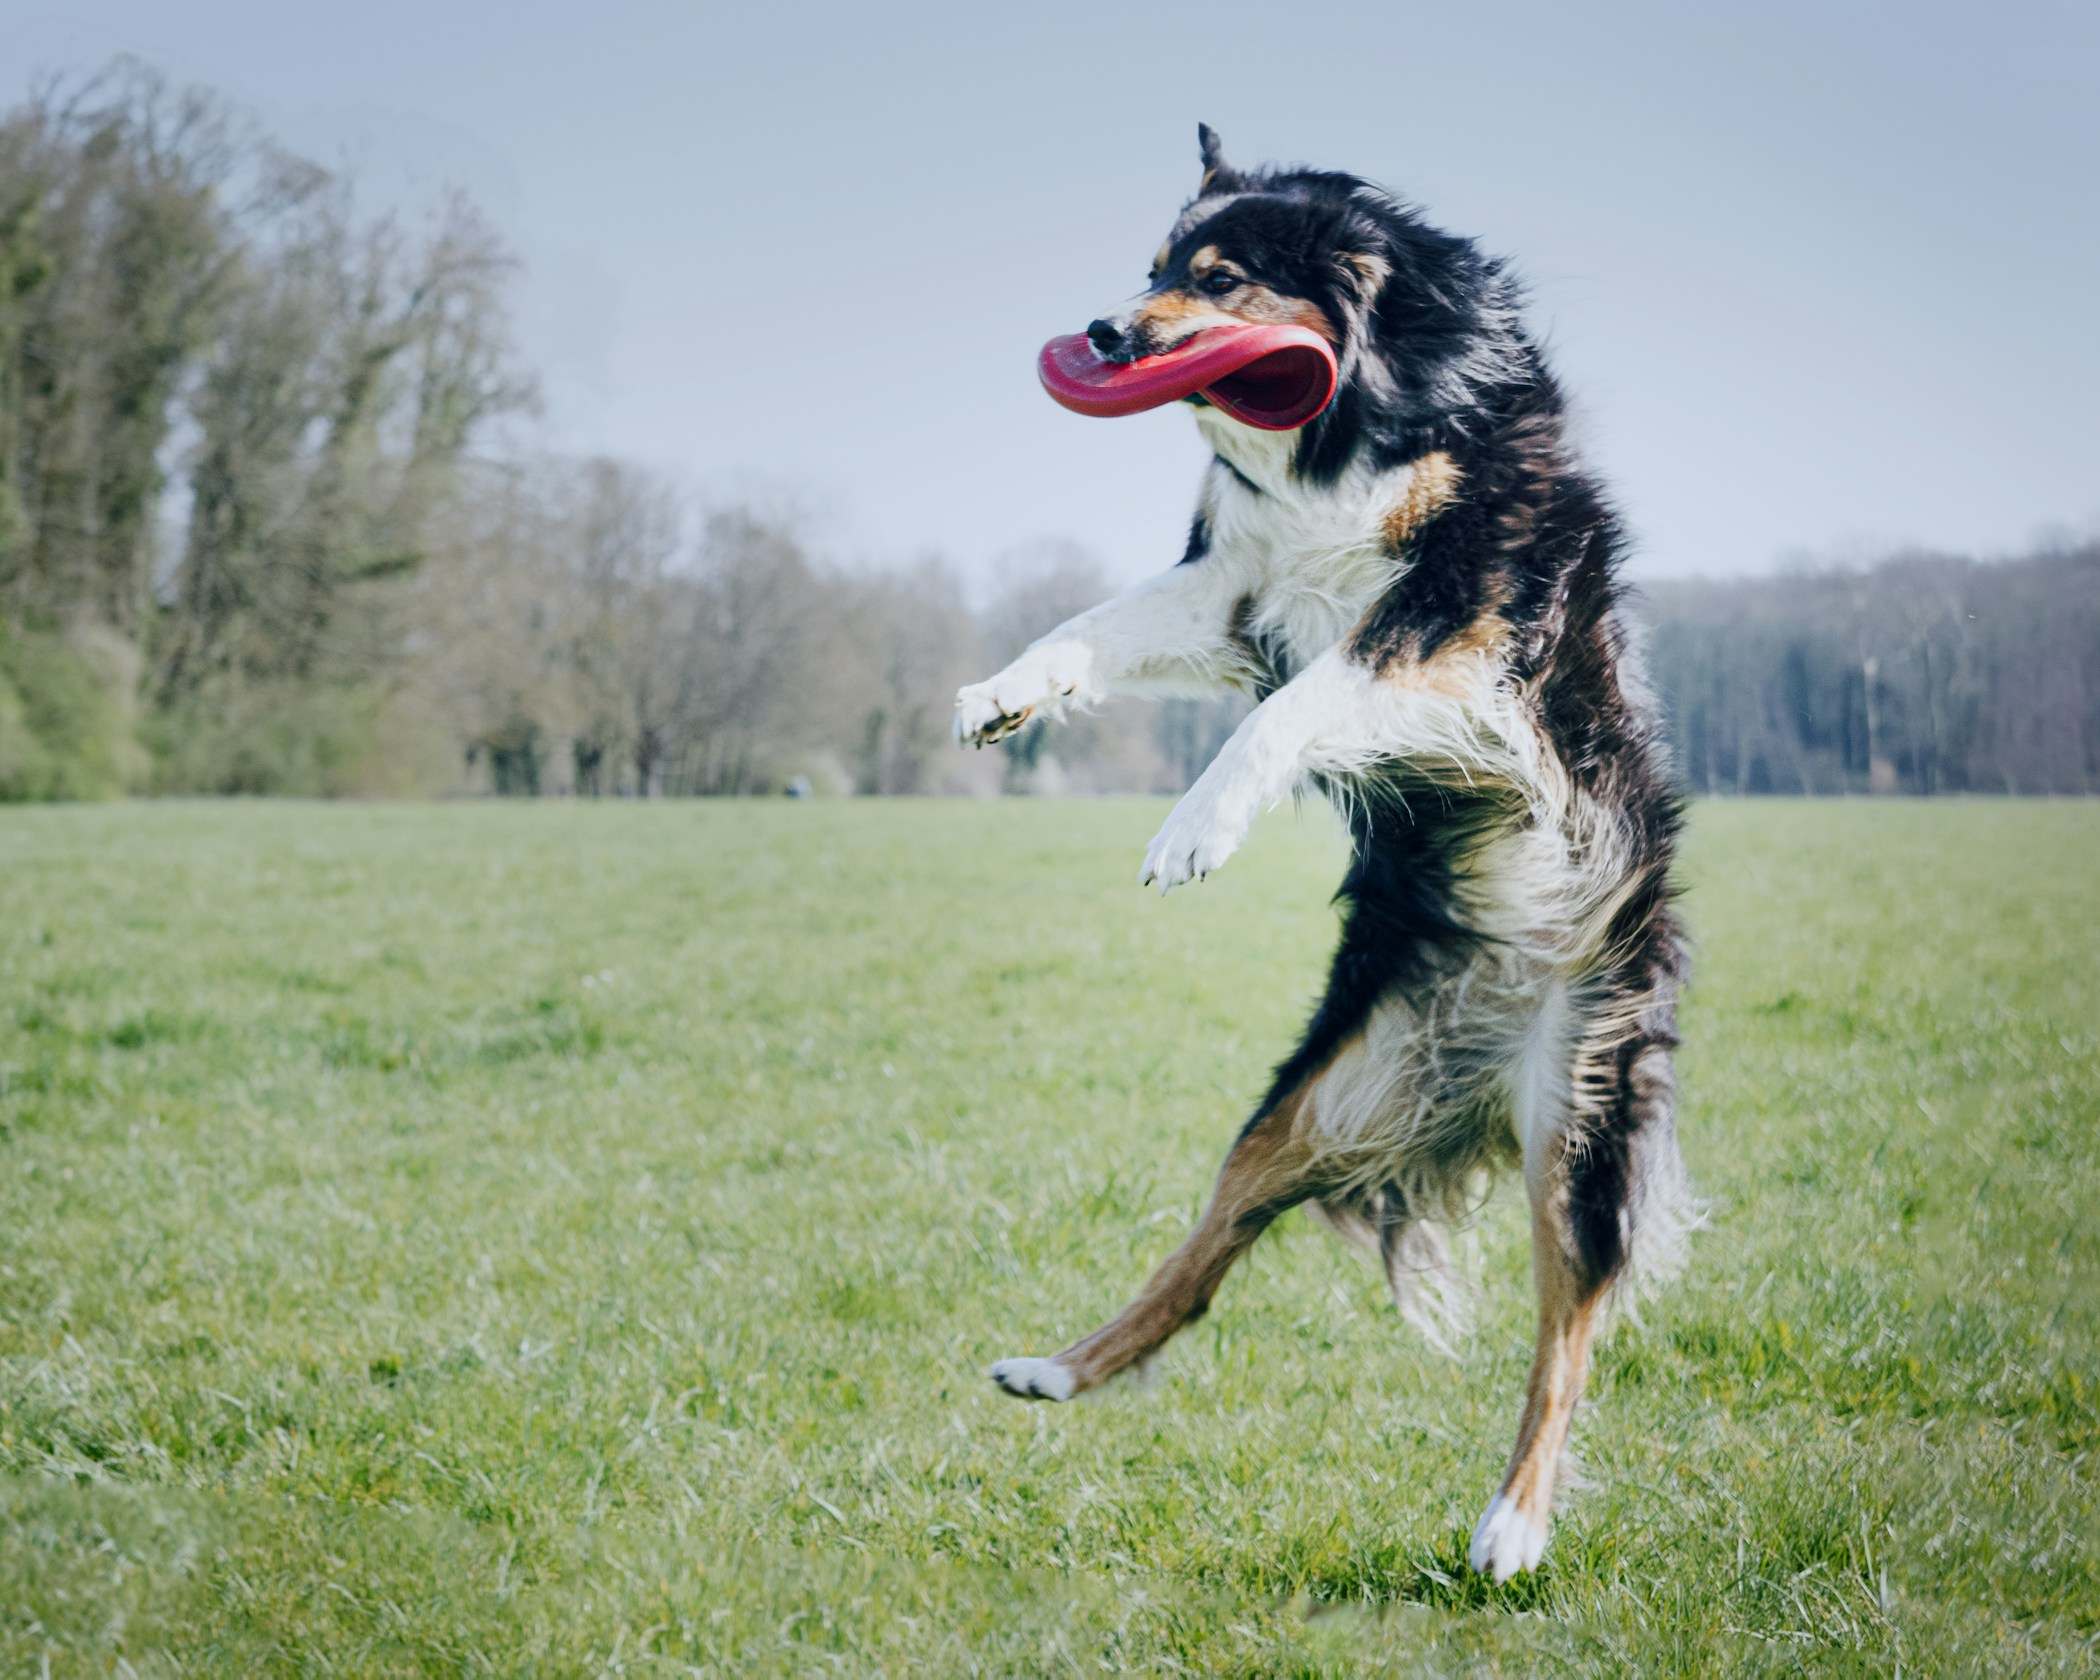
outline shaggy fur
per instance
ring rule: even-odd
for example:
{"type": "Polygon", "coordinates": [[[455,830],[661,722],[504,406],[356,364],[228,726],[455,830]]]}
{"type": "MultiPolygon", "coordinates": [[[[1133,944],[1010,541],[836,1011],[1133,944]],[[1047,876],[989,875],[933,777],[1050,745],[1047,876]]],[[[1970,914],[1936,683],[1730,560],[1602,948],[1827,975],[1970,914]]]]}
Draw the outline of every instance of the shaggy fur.
{"type": "Polygon", "coordinates": [[[1312,170],[1235,171],[1202,129],[1203,182],[1158,252],[1147,289],[1088,329],[1111,360],[1155,354],[1224,321],[1292,321],[1325,335],[1342,375],[1333,404],[1297,432],[1259,432],[1189,398],[1213,456],[1180,564],[1055,630],[957,702],[960,739],[994,741],[1041,714],[1117,692],[1251,691],[1261,702],[1174,810],[1147,853],[1142,878],[1166,891],[1223,864],[1261,809],[1309,786],[1333,800],[1353,835],[1343,930],[1323,1000],[1226,1158],[1210,1209],[1122,1316],[1050,1358],[1003,1361],[993,1375],[1010,1393],[1063,1400],[1145,1360],[1206,1307],[1226,1270],[1273,1218],[1303,1202],[1379,1258],[1403,1312],[1439,1339],[1452,1320],[1446,1238],[1497,1163],[1520,1164],[1531,1203],[1540,1337],[1515,1451],[1474,1537],[1472,1564],[1501,1578],[1540,1561],[1560,1458],[1601,1306],[1615,1286],[1670,1265],[1694,1216],[1675,1142],[1672,1055],[1685,962],[1668,873],[1680,818],[1622,609],[1620,526],[1565,442],[1561,392],[1520,320],[1518,288],[1503,266],[1362,179],[1312,170]]]}

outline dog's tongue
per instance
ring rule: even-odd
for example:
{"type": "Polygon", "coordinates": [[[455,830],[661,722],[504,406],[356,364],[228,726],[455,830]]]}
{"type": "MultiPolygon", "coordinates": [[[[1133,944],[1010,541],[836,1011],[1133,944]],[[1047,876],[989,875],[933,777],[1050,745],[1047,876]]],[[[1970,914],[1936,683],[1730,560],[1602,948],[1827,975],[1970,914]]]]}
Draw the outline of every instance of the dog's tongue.
{"type": "Polygon", "coordinates": [[[1109,418],[1143,411],[1199,393],[1232,417],[1261,430],[1290,430],[1306,424],[1331,402],[1337,382],[1336,358],[1324,338],[1301,326],[1248,324],[1203,329],[1169,352],[1122,364],[1101,359],[1083,333],[1052,338],[1039,353],[1038,372],[1045,390],[1062,406],[1082,414],[1109,418]]]}

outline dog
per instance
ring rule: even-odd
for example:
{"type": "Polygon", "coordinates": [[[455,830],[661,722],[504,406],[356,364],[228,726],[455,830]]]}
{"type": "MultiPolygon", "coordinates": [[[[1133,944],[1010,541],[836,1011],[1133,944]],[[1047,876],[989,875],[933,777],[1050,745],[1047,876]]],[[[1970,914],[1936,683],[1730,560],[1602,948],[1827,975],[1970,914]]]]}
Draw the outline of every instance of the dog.
{"type": "Polygon", "coordinates": [[[956,702],[956,734],[965,744],[997,741],[1035,718],[1122,692],[1249,692],[1258,703],[1151,840],[1140,878],[1164,892],[1224,865],[1262,809],[1307,789],[1332,801],[1351,834],[1340,939],[1321,1002],[1228,1152],[1205,1213],[1122,1314],[1052,1356],[1003,1359],[991,1375],[1009,1395],[1063,1402],[1143,1363],[1206,1309],[1231,1265],[1281,1213],[1302,1203],[1378,1259],[1401,1312],[1440,1341],[1459,1304],[1447,1244],[1497,1165],[1520,1165],[1530,1205],[1538,1338],[1513,1454],[1470,1540],[1470,1565],[1499,1582],[1541,1563],[1560,1463],[1604,1305],[1632,1283],[1672,1271],[1699,1216],[1677,1148],[1675,1002],[1689,970],[1669,873],[1682,816],[1626,610],[1621,523],[1566,439],[1562,393],[1522,320],[1520,288],[1507,267],[1365,179],[1306,168],[1236,171],[1200,125],[1202,180],[1155,256],[1145,290],[1086,329],[1096,355],[1113,364],[1166,354],[1207,328],[1251,321],[1307,327],[1333,349],[1338,381],[1327,407],[1295,431],[1258,430],[1193,393],[1194,420],[1212,452],[1182,558],[1168,570],[1056,628],[956,702]]]}

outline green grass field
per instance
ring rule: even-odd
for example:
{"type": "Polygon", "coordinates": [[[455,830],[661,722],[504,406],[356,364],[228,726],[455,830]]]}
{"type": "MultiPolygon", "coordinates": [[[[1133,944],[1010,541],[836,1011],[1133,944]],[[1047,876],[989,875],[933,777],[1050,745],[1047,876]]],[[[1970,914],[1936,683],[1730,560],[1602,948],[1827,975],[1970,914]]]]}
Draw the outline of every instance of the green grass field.
{"type": "Polygon", "coordinates": [[[982,1374],[995,1356],[1050,1349],[1111,1312],[1188,1225],[1229,1136],[1308,1008],[1330,939],[1338,849],[1325,816],[1272,816],[1222,875],[1161,903],[1132,884],[1157,802],[382,806],[146,805],[0,811],[0,1674],[581,1674],[1577,1672],[2091,1673],[2100,1649],[2100,805],[1771,802],[1699,808],[1684,869],[1700,964],[1685,1022],[1686,1154],[1714,1212],[1684,1281],[1612,1332],[1575,1439],[1590,1485],[1569,1495],[1543,1572],[1495,1589],[1463,1571],[1466,1538],[1508,1451],[1528,1355],[1530,1294],[1513,1184],[1480,1222],[1478,1331],[1453,1363],[1401,1327],[1369,1267],[1293,1214],[1143,1384],[1060,1409],[1001,1399],[982,1374]]]}

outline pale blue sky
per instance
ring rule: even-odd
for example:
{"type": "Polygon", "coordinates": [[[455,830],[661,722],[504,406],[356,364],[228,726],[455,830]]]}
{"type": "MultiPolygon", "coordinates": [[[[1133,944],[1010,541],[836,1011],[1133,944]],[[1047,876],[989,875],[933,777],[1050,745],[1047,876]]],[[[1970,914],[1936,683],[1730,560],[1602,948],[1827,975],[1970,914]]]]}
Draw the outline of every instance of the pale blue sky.
{"type": "Polygon", "coordinates": [[[2084,4],[1449,5],[913,6],[909,8],[375,1],[329,8],[250,0],[0,0],[8,90],[124,52],[223,91],[322,161],[354,160],[374,197],[410,196],[452,179],[481,197],[527,260],[520,327],[548,394],[543,442],[642,458],[714,490],[755,483],[808,493],[838,550],[880,560],[937,550],[982,579],[1003,550],[1047,535],[1076,538],[1129,578],[1176,557],[1202,453],[1180,411],[1098,422],[1058,411],[1034,386],[1033,350],[1131,291],[1194,175],[1194,124],[1210,120],[1237,161],[1303,160],[1380,178],[1519,263],[1584,417],[1584,434],[1641,536],[1645,573],[1736,572],[1900,542],[2001,553],[2050,528],[2100,524],[2100,5],[2084,4]]]}

